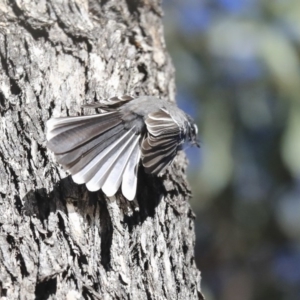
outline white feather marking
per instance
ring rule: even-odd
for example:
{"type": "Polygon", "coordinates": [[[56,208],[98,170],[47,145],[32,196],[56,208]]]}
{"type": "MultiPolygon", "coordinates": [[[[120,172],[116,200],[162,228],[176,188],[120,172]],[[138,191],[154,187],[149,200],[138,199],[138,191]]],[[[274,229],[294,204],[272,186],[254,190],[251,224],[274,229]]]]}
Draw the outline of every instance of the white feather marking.
{"type": "Polygon", "coordinates": [[[178,129],[181,133],[182,128],[181,130],[181,127],[177,121],[166,109],[162,108],[160,109],[167,114],[173,121],[178,127],[178,129]]]}
{"type": "Polygon", "coordinates": [[[139,136],[135,136],[131,142],[122,152],[116,160],[111,170],[102,187],[103,192],[109,197],[113,196],[118,190],[120,186],[122,180],[122,176],[125,168],[133,150],[137,144],[139,139],[139,136]]]}
{"type": "Polygon", "coordinates": [[[167,118],[160,117],[156,117],[150,114],[149,117],[149,119],[151,119],[155,121],[163,121],[170,122],[170,118],[169,117],[167,118]]]}
{"type": "Polygon", "coordinates": [[[90,177],[89,179],[89,173],[95,168],[102,164],[104,159],[108,156],[111,150],[120,144],[120,146],[131,132],[129,131],[117,140],[112,144],[105,149],[98,155],[93,159],[81,170],[76,174],[75,173],[72,177],[73,181],[78,184],[82,184],[85,183],[91,179],[90,177]]]}
{"type": "Polygon", "coordinates": [[[86,186],[87,186],[88,190],[92,191],[96,191],[102,188],[102,186],[110,172],[110,171],[114,164],[116,160],[122,152],[131,141],[131,140],[134,136],[135,135],[131,132],[133,128],[130,131],[132,135],[131,136],[123,145],[120,145],[120,149],[116,151],[113,155],[109,156],[108,154],[107,159],[103,164],[99,170],[91,180],[87,182],[86,186]]]}
{"type": "Polygon", "coordinates": [[[134,149],[133,150],[129,160],[124,171],[122,181],[122,192],[125,198],[126,197],[131,202],[134,198],[136,194],[137,180],[137,169],[141,154],[141,152],[138,144],[136,144],[134,149]]]}
{"type": "Polygon", "coordinates": [[[177,121],[171,116],[169,112],[162,108],[161,107],[161,112],[163,112],[163,114],[156,113],[150,114],[149,115],[146,121],[147,127],[148,130],[150,134],[156,137],[158,137],[161,135],[165,135],[165,133],[169,132],[173,132],[177,134],[180,132],[180,127],[177,121]]]}
{"type": "Polygon", "coordinates": [[[147,124],[149,126],[147,127],[154,128],[152,129],[158,128],[170,126],[174,125],[174,124],[173,120],[172,122],[168,122],[160,123],[149,124],[149,120],[147,124]]]}
{"type": "Polygon", "coordinates": [[[198,128],[196,124],[192,125],[194,126],[196,136],[198,133],[198,128]]]}

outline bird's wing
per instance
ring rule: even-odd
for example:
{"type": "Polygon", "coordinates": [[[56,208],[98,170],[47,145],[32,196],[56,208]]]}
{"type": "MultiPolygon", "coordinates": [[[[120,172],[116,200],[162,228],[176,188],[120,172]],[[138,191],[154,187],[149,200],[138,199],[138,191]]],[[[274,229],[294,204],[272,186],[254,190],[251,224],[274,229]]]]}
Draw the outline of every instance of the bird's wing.
{"type": "Polygon", "coordinates": [[[147,127],[148,133],[144,138],[141,145],[142,157],[143,166],[144,166],[147,173],[158,174],[162,171],[172,162],[176,155],[177,151],[182,143],[183,140],[182,135],[183,133],[181,128],[174,118],[170,114],[169,112],[164,109],[160,109],[159,111],[149,114],[145,121],[147,127]]]}

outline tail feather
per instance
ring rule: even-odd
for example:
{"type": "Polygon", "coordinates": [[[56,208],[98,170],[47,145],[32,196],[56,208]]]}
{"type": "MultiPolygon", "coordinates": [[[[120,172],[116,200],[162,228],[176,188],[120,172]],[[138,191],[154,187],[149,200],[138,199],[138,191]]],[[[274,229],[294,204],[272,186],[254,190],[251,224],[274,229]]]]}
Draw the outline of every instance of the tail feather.
{"type": "MultiPolygon", "coordinates": [[[[135,135],[130,142],[126,147],[120,154],[116,159],[112,168],[102,187],[103,192],[109,197],[114,195],[118,190],[121,184],[124,171],[132,154],[133,151],[138,143],[140,137],[135,135]]],[[[132,177],[133,174],[128,175],[132,177]]]]}
{"type": "MultiPolygon", "coordinates": [[[[78,147],[68,152],[61,154],[56,154],[56,158],[59,163],[63,165],[68,165],[73,163],[80,159],[81,165],[83,165],[93,158],[117,139],[121,137],[125,132],[122,124],[120,124],[115,127],[92,140],[87,142],[81,146],[78,147]]],[[[76,170],[79,171],[77,166],[76,170]]]]}
{"type": "Polygon", "coordinates": [[[141,152],[139,148],[139,144],[137,143],[134,148],[128,161],[125,169],[123,173],[122,182],[122,192],[125,197],[129,200],[132,201],[134,198],[136,193],[137,183],[137,169],[141,154],[141,152]]]}
{"type": "Polygon", "coordinates": [[[81,164],[84,166],[78,173],[74,172],[72,177],[74,181],[75,182],[79,184],[86,183],[93,179],[98,172],[102,169],[105,164],[110,158],[112,155],[113,157],[121,145],[125,142],[127,138],[130,133],[128,130],[120,139],[116,140],[109,146],[104,150],[101,152],[88,163],[86,164],[81,164]]]}
{"type": "Polygon", "coordinates": [[[114,112],[106,112],[108,113],[97,114],[85,116],[74,116],[72,117],[68,116],[66,117],[52,118],[47,121],[47,127],[50,131],[58,127],[63,126],[67,124],[74,124],[82,121],[89,120],[93,118],[99,118],[99,116],[104,117],[104,116],[108,116],[112,114],[114,114],[114,112]]]}
{"type": "Polygon", "coordinates": [[[47,123],[47,146],[55,155],[57,161],[64,166],[64,168],[70,172],[75,183],[81,184],[85,183],[89,191],[96,191],[102,188],[103,192],[109,197],[113,196],[118,190],[122,183],[122,191],[125,197],[129,200],[133,200],[136,194],[137,178],[137,168],[141,155],[140,146],[139,148],[140,135],[136,135],[134,127],[128,130],[124,127],[120,112],[112,112],[92,116],[70,117],[55,119],[50,119],[47,123]]]}
{"type": "Polygon", "coordinates": [[[120,155],[135,136],[131,128],[131,130],[126,133],[127,137],[123,136],[120,140],[119,138],[119,143],[111,150],[107,158],[103,163],[98,171],[95,175],[91,180],[87,182],[86,187],[91,191],[96,191],[100,189],[101,189],[113,166],[116,161],[120,155]]]}
{"type": "Polygon", "coordinates": [[[55,124],[53,120],[54,125],[53,129],[48,129],[49,135],[53,134],[54,135],[48,142],[47,147],[56,154],[60,154],[65,153],[87,142],[106,131],[116,126],[122,122],[120,115],[117,111],[116,113],[104,114],[105,115],[100,114],[92,117],[88,119],[85,117],[78,117],[74,120],[75,124],[71,122],[55,124]],[[82,120],[80,118],[86,118],[82,120]]]}
{"type": "Polygon", "coordinates": [[[52,118],[48,120],[46,125],[47,129],[47,134],[46,136],[48,141],[58,134],[59,133],[58,128],[62,129],[62,132],[67,130],[67,128],[74,126],[78,126],[83,123],[94,119],[94,118],[98,119],[101,115],[101,118],[108,117],[113,113],[111,112],[108,113],[91,115],[87,116],[78,116],[70,117],[52,118]]]}

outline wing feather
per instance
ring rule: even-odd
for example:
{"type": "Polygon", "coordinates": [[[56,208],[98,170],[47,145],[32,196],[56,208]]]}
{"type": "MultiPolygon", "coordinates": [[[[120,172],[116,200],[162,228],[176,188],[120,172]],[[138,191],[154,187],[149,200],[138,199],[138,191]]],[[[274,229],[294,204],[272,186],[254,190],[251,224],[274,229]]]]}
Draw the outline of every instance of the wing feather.
{"type": "Polygon", "coordinates": [[[158,174],[168,166],[173,160],[176,155],[178,149],[182,143],[182,133],[180,128],[178,124],[166,110],[162,109],[157,112],[149,114],[145,121],[148,131],[148,135],[143,139],[141,147],[142,153],[142,161],[145,168],[146,172],[154,174],[158,174]]]}

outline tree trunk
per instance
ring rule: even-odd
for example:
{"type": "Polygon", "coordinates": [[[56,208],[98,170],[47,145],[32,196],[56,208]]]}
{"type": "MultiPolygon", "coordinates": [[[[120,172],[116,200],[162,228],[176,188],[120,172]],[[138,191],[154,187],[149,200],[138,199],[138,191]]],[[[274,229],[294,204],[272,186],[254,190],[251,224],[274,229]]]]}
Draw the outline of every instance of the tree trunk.
{"type": "Polygon", "coordinates": [[[92,110],[81,110],[82,104],[117,95],[153,95],[174,101],[174,70],[166,50],[163,35],[161,6],[158,0],[147,1],[127,0],[30,0],[0,0],[0,181],[0,299],[201,299],[200,286],[200,274],[195,265],[194,256],[194,217],[188,202],[190,194],[184,173],[186,165],[185,155],[181,154],[163,176],[158,178],[144,173],[143,168],[139,168],[137,200],[129,203],[121,194],[109,199],[101,192],[94,193],[88,192],[84,185],[78,187],[55,161],[45,146],[45,122],[51,117],[70,115],[91,114],[92,110]]]}

